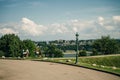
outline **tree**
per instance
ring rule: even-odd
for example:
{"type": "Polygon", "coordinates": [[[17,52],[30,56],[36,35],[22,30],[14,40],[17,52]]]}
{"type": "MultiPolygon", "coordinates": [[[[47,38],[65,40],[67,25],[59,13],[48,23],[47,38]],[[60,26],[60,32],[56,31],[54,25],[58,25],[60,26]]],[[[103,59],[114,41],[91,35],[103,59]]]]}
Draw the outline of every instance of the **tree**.
{"type": "Polygon", "coordinates": [[[55,47],[57,46],[52,45],[48,45],[48,46],[45,51],[45,53],[44,51],[45,56],[50,57],[63,57],[63,55],[62,51],[57,48],[55,47]]]}
{"type": "Polygon", "coordinates": [[[29,53],[29,56],[33,57],[34,55],[35,57],[35,51],[37,51],[36,48],[36,46],[33,41],[29,40],[25,40],[21,41],[19,37],[17,35],[13,34],[7,34],[3,35],[0,39],[0,56],[11,57],[16,57],[20,56],[23,57],[23,50],[26,51],[26,49],[29,53]]]}
{"type": "Polygon", "coordinates": [[[13,57],[20,56],[20,40],[18,36],[14,34],[7,34],[3,36],[0,38],[0,52],[1,50],[4,54],[4,56],[9,57],[13,57]]]}
{"type": "Polygon", "coordinates": [[[36,47],[33,41],[29,40],[23,40],[22,42],[22,46],[20,46],[24,49],[22,50],[27,50],[28,49],[30,54],[29,55],[29,56],[34,57],[35,57],[35,53],[36,47]]]}
{"type": "Polygon", "coordinates": [[[101,39],[96,40],[93,44],[93,49],[94,47],[97,51],[102,53],[103,54],[113,54],[118,53],[119,48],[118,43],[115,39],[111,39],[110,36],[102,36],[101,39]]]}

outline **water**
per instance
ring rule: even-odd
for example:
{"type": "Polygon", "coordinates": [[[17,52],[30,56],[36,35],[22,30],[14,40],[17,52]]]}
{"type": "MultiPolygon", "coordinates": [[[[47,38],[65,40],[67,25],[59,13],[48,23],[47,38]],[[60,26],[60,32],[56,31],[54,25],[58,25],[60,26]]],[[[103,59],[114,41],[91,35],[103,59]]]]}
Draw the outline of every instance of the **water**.
{"type": "Polygon", "coordinates": [[[65,54],[64,53],[64,57],[76,57],[76,54],[74,53],[67,54],[69,53],[65,54]]]}

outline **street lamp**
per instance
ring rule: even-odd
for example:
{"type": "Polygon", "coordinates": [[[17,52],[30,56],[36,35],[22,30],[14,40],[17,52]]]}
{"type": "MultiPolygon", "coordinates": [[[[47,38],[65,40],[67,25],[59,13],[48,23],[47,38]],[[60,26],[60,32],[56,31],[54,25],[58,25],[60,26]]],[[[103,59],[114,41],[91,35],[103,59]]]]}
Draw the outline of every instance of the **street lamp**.
{"type": "Polygon", "coordinates": [[[77,32],[75,36],[76,36],[76,60],[75,64],[77,64],[78,60],[78,38],[79,34],[77,32]]]}

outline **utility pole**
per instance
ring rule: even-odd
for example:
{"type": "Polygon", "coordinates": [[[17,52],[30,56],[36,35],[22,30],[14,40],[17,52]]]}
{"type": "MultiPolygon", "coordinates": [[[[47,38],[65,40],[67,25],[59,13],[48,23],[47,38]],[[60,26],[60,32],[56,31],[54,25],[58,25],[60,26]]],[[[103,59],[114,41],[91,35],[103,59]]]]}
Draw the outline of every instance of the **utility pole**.
{"type": "Polygon", "coordinates": [[[75,64],[79,63],[78,62],[78,38],[79,34],[77,32],[75,36],[76,36],[76,60],[75,64]]]}

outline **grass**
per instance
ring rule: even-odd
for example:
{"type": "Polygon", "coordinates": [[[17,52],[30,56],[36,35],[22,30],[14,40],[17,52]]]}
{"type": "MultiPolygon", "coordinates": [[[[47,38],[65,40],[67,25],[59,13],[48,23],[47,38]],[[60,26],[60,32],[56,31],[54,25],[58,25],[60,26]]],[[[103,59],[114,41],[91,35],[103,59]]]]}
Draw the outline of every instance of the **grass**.
{"type": "Polygon", "coordinates": [[[91,57],[83,58],[79,58],[79,61],[83,63],[94,64],[102,65],[107,66],[113,66],[120,67],[120,56],[105,56],[107,57],[104,56],[102,57],[91,57]]]}

